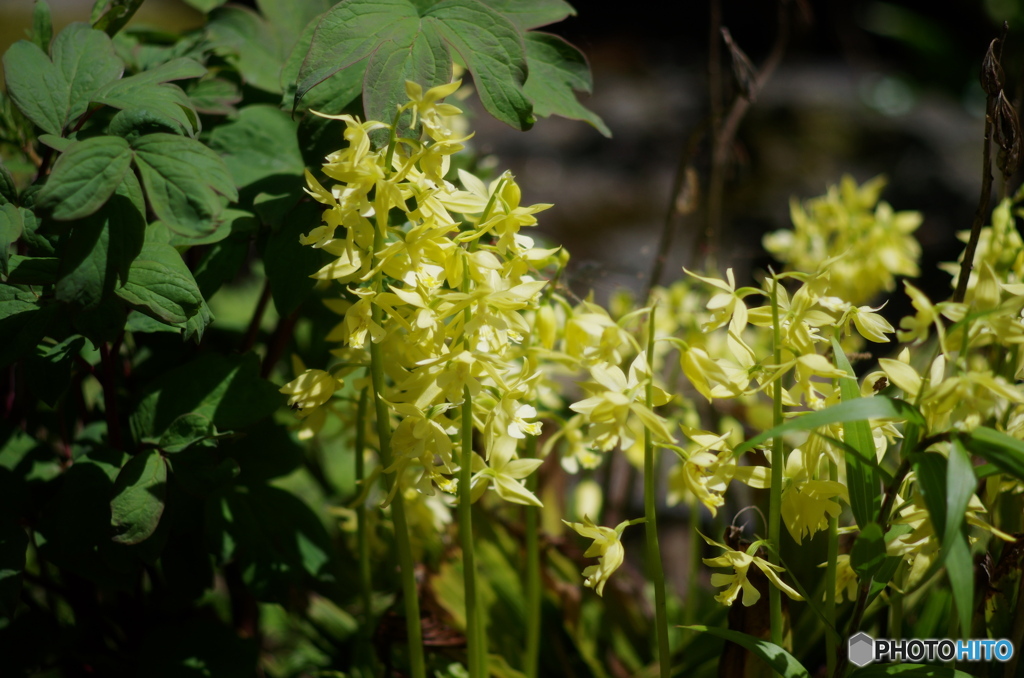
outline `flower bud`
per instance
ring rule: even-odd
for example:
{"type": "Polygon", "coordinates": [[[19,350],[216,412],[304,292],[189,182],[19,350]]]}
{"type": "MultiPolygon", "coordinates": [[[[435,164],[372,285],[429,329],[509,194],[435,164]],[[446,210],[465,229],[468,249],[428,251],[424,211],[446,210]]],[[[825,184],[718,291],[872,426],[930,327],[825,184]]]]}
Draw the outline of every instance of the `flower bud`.
{"type": "Polygon", "coordinates": [[[983,60],[980,75],[980,79],[982,87],[986,94],[993,97],[998,95],[1003,88],[1004,74],[995,50],[999,41],[998,39],[993,39],[990,44],[983,60]]]}

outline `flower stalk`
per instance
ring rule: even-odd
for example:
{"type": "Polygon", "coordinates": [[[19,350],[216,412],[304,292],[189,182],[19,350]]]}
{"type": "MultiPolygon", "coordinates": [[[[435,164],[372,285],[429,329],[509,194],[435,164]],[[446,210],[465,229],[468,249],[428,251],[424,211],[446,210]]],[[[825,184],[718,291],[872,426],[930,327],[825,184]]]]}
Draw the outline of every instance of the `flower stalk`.
{"type": "MultiPolygon", "coordinates": [[[[769,533],[769,542],[776,547],[769,553],[769,562],[774,565],[780,565],[781,509],[783,473],[785,466],[783,440],[781,436],[775,436],[772,441],[772,450],[768,529],[769,533]]],[[[771,641],[782,648],[783,642],[783,618],[781,592],[777,587],[769,586],[770,626],[771,641]]],[[[776,365],[781,365],[781,327],[779,313],[778,290],[778,278],[773,275],[770,295],[773,329],[772,339],[773,357],[776,365]]],[[[783,424],[782,397],[782,384],[780,379],[772,385],[773,403],[773,428],[783,424]]]]}

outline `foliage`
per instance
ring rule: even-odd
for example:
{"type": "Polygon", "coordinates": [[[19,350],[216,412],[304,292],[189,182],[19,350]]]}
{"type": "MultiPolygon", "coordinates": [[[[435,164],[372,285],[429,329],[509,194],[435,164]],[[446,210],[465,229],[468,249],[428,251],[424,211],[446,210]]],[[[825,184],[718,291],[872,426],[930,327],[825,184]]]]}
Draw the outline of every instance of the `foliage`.
{"type": "MultiPolygon", "coordinates": [[[[883,182],[848,179],[803,205],[793,201],[794,230],[770,234],[764,246],[788,268],[738,286],[734,270],[687,274],[644,300],[576,298],[559,284],[569,254],[525,232],[549,205],[525,205],[511,172],[487,175],[475,160],[463,111],[465,71],[489,114],[521,130],[537,115],[576,117],[608,132],[573,92],[590,88],[589,68],[564,40],[536,30],[573,10],[561,0],[320,0],[258,2],[259,11],[193,0],[209,16],[201,31],[180,35],[121,28],[139,3],[99,0],[91,24],[76,23],[53,36],[43,2],[30,40],[18,42],[3,58],[8,87],[0,117],[0,361],[11,389],[0,431],[0,644],[7,669],[29,675],[709,675],[756,671],[762,661],[783,676],[846,675],[841,645],[858,630],[914,637],[1010,637],[1018,629],[1024,479],[1024,242],[1017,233],[1022,195],[1003,200],[972,237],[966,264],[950,266],[965,293],[937,303],[903,280],[915,313],[894,321],[871,305],[898,280],[918,274],[915,214],[879,202],[883,182]],[[662,573],[656,483],[662,453],[674,460],[661,491],[686,508],[694,564],[716,569],[705,588],[694,568],[689,591],[671,592],[662,573]],[[593,478],[619,453],[644,476],[644,514],[606,521],[607,508],[593,478]],[[630,527],[645,523],[647,582],[630,567],[630,527]],[[744,530],[737,519],[747,506],[768,504],[763,525],[744,530]],[[976,560],[986,563],[984,586],[975,577],[976,560]]],[[[862,668],[858,674],[964,675],[960,670],[914,665],[862,668]]]]}

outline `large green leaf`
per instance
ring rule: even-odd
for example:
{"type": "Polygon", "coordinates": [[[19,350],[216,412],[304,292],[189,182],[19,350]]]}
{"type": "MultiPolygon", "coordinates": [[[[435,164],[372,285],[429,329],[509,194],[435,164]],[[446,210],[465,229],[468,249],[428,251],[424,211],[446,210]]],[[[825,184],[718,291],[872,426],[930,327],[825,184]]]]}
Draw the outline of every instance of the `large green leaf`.
{"type": "Polygon", "coordinates": [[[280,71],[291,45],[283,46],[276,30],[255,12],[247,8],[236,6],[218,8],[212,13],[207,28],[211,42],[217,53],[225,57],[235,65],[246,83],[259,89],[274,93],[280,93],[280,71]]]}
{"type": "Polygon", "coordinates": [[[515,26],[505,17],[475,0],[444,0],[430,8],[424,18],[435,21],[437,30],[459,54],[463,62],[472,73],[481,101],[488,112],[497,119],[517,129],[528,130],[533,124],[532,105],[523,92],[527,74],[526,54],[522,36],[515,26]]]}
{"type": "Polygon", "coordinates": [[[25,368],[30,388],[38,397],[52,407],[71,384],[72,365],[85,343],[85,337],[78,335],[73,335],[53,346],[43,344],[37,347],[35,355],[25,361],[25,368]]]}
{"type": "Polygon", "coordinates": [[[1015,477],[1019,480],[1024,480],[1024,441],[1012,437],[1004,433],[988,427],[981,426],[975,428],[971,433],[958,436],[962,443],[970,452],[984,459],[1004,472],[1015,477]]]}
{"type": "MultiPolygon", "coordinates": [[[[367,65],[363,85],[363,103],[368,118],[391,121],[398,107],[406,103],[409,99],[405,89],[405,81],[415,82],[426,88],[448,83],[452,76],[452,60],[445,42],[428,23],[417,32],[411,44],[405,45],[392,40],[383,41],[372,54],[367,65]]],[[[408,135],[404,130],[411,122],[411,114],[407,114],[402,122],[402,136],[408,135]]]]}
{"type": "Polygon", "coordinates": [[[27,118],[45,131],[60,136],[68,125],[85,113],[92,96],[99,88],[120,77],[123,71],[123,63],[116,55],[109,36],[83,23],[73,23],[65,28],[53,41],[49,56],[34,43],[23,40],[16,42],[3,57],[6,82],[9,94],[27,118]]]}
{"type": "Polygon", "coordinates": [[[54,219],[61,220],[81,219],[94,213],[103,205],[121,183],[130,166],[132,155],[130,147],[124,139],[114,136],[97,136],[75,143],[59,156],[45,185],[37,196],[36,205],[41,208],[50,210],[54,219]]]}
{"type": "Polygon", "coordinates": [[[116,293],[135,309],[168,324],[181,325],[197,313],[204,302],[194,278],[178,252],[169,245],[161,243],[146,243],[131,266],[127,281],[116,293]]]}
{"type": "Polygon", "coordinates": [[[107,84],[94,94],[94,101],[125,111],[134,112],[137,117],[142,115],[155,121],[162,121],[166,126],[188,136],[195,136],[201,129],[196,111],[190,99],[180,87],[169,82],[178,80],[198,78],[206,74],[206,68],[195,60],[187,58],[177,58],[146,71],[107,84]]]}
{"type": "Polygon", "coordinates": [[[323,252],[301,244],[298,238],[320,224],[323,211],[319,203],[305,202],[294,205],[282,221],[282,225],[269,236],[263,255],[263,259],[276,310],[283,317],[295,310],[314,288],[316,281],[311,276],[325,264],[323,252]]]}
{"type": "Polygon", "coordinates": [[[0,274],[7,275],[9,271],[8,264],[10,253],[10,246],[21,237],[23,230],[23,222],[22,209],[10,203],[0,205],[0,274]]]}
{"type": "Polygon", "coordinates": [[[285,175],[301,178],[305,167],[296,141],[297,123],[286,113],[275,106],[263,105],[253,105],[241,109],[237,118],[214,129],[209,138],[209,147],[221,155],[233,179],[234,185],[244,187],[266,178],[285,175]]]}
{"type": "Polygon", "coordinates": [[[58,312],[58,304],[44,304],[37,294],[21,290],[11,285],[0,284],[0,368],[4,367],[31,351],[45,335],[48,327],[58,312]]]}
{"type": "Polygon", "coordinates": [[[274,385],[259,376],[259,361],[252,352],[241,356],[224,356],[214,353],[204,353],[197,359],[167,372],[147,388],[131,418],[132,430],[137,439],[161,436],[180,415],[193,412],[209,419],[219,432],[238,430],[255,423],[278,408],[286,400],[274,385]]]}
{"type": "Polygon", "coordinates": [[[234,106],[242,100],[241,93],[236,85],[228,80],[220,78],[209,78],[197,83],[189,89],[188,94],[194,109],[201,113],[212,115],[233,115],[238,111],[234,106]]]}
{"type": "Polygon", "coordinates": [[[526,33],[525,42],[529,75],[524,87],[524,93],[532,102],[535,115],[546,117],[554,115],[588,122],[607,138],[612,136],[610,131],[599,116],[582,105],[576,98],[574,90],[590,93],[592,86],[590,69],[585,57],[578,49],[558,36],[539,32],[526,33]]]}
{"type": "Polygon", "coordinates": [[[886,557],[886,545],[882,529],[877,523],[869,522],[864,524],[850,552],[850,565],[861,579],[871,578],[884,564],[886,557]]]}
{"type": "Polygon", "coordinates": [[[308,91],[335,73],[345,69],[370,56],[377,46],[387,40],[395,40],[397,44],[409,43],[419,24],[419,16],[415,8],[406,0],[347,0],[337,4],[322,16],[314,31],[309,49],[298,72],[295,102],[300,101],[308,91]]]}
{"type": "MultiPolygon", "coordinates": [[[[843,423],[844,440],[856,453],[846,452],[845,456],[848,492],[852,511],[857,524],[863,528],[875,519],[881,506],[880,485],[875,447],[870,425],[866,419],[847,421],[843,423]]],[[[831,342],[837,367],[845,371],[849,377],[839,380],[841,403],[854,402],[861,398],[855,374],[837,338],[832,337],[831,342]]]]}
{"type": "Polygon", "coordinates": [[[759,434],[737,446],[733,451],[737,455],[750,450],[776,436],[795,431],[811,431],[831,424],[870,419],[891,419],[913,421],[923,425],[924,419],[918,410],[907,402],[882,396],[875,396],[840,403],[821,410],[797,416],[779,426],[759,434]]]}
{"type": "Polygon", "coordinates": [[[115,542],[125,544],[137,544],[151,536],[156,530],[165,507],[167,476],[167,464],[159,452],[151,448],[140,453],[129,460],[121,470],[114,484],[111,504],[111,524],[115,532],[113,538],[115,542]]]}
{"type": "Polygon", "coordinates": [[[119,284],[129,280],[132,263],[142,250],[145,234],[145,220],[124,189],[120,189],[99,212],[76,222],[69,236],[61,242],[59,249],[58,278],[55,291],[57,299],[85,308],[95,306],[113,293],[119,284]]]}
{"type": "Polygon", "coordinates": [[[576,16],[574,8],[563,0],[479,0],[485,4],[507,17],[520,31],[525,32],[530,29],[558,22],[569,16],[576,16]]]}
{"type": "Polygon", "coordinates": [[[11,203],[16,203],[18,199],[17,195],[18,191],[13,177],[7,167],[3,163],[0,158],[0,205],[11,203]]]}
{"type": "Polygon", "coordinates": [[[260,12],[270,25],[274,27],[280,37],[283,47],[290,48],[296,42],[306,26],[321,14],[325,12],[334,4],[334,0],[257,0],[256,4],[260,12]]]}
{"type": "Polygon", "coordinates": [[[217,154],[198,141],[170,134],[159,133],[141,136],[133,142],[135,158],[150,205],[158,218],[174,231],[184,236],[198,236],[213,230],[222,208],[221,195],[237,201],[237,192],[225,163],[217,154]]]}
{"type": "Polygon", "coordinates": [[[745,648],[756,655],[784,678],[809,678],[810,674],[804,666],[786,650],[772,643],[741,632],[721,628],[698,625],[681,626],[681,628],[708,634],[733,642],[745,648]]]}

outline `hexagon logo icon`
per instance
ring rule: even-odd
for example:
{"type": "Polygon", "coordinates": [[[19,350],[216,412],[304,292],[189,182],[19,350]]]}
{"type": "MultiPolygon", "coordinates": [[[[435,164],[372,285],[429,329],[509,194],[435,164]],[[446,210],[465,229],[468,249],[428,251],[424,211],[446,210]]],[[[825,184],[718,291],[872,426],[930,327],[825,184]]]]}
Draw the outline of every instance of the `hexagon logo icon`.
{"type": "Polygon", "coordinates": [[[874,661],[874,639],[865,633],[860,632],[848,638],[848,657],[851,663],[859,667],[866,666],[874,661]]]}

